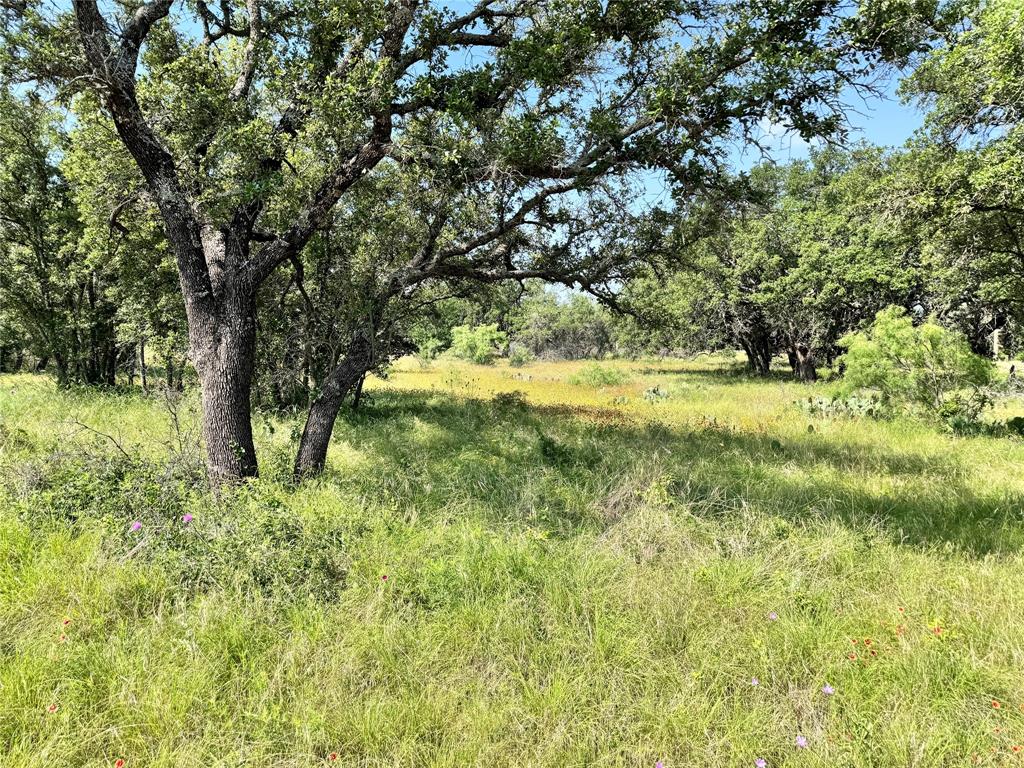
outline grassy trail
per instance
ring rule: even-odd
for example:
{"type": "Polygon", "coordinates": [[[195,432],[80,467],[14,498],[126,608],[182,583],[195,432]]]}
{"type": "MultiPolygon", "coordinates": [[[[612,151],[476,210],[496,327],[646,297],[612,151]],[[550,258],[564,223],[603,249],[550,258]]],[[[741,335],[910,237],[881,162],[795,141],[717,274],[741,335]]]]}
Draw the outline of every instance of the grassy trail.
{"type": "Polygon", "coordinates": [[[923,424],[814,417],[794,404],[828,388],[737,376],[720,360],[602,364],[623,371],[623,382],[605,387],[576,383],[586,364],[540,362],[518,369],[404,361],[386,381],[371,381],[366,408],[338,423],[325,478],[295,490],[287,482],[295,422],[260,418],[258,432],[264,478],[215,500],[190,483],[194,400],[179,405],[179,432],[156,397],[57,391],[36,376],[0,376],[0,766],[282,766],[755,766],[1024,766],[1024,666],[1024,444],[1006,439],[951,437],[923,424]]]}

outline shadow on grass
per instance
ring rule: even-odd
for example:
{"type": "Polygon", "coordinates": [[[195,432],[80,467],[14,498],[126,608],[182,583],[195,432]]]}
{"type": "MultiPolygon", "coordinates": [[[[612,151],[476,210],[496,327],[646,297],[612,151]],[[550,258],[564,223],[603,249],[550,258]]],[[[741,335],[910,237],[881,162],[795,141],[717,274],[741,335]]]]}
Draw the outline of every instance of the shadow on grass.
{"type": "Polygon", "coordinates": [[[794,522],[833,518],[860,532],[879,530],[897,544],[925,548],[948,547],[974,556],[1014,552],[1024,546],[1024,502],[996,488],[985,494],[970,485],[970,469],[956,454],[929,455],[872,444],[834,443],[814,432],[787,440],[711,424],[682,429],[634,422],[616,410],[541,406],[470,399],[424,391],[375,393],[372,403],[339,425],[335,435],[371,457],[372,472],[329,471],[327,481],[358,485],[360,492],[396,507],[443,511],[470,508],[500,524],[518,521],[544,527],[553,535],[568,536],[588,528],[599,530],[612,522],[601,511],[626,488],[661,481],[671,499],[698,516],[722,518],[752,507],[794,522]]]}
{"type": "Polygon", "coordinates": [[[799,383],[791,371],[780,368],[774,368],[766,374],[758,374],[745,366],[719,366],[710,365],[702,367],[677,368],[652,366],[639,369],[640,375],[653,375],[673,377],[679,377],[685,379],[704,379],[716,385],[762,383],[768,382],[783,383],[799,383]]]}

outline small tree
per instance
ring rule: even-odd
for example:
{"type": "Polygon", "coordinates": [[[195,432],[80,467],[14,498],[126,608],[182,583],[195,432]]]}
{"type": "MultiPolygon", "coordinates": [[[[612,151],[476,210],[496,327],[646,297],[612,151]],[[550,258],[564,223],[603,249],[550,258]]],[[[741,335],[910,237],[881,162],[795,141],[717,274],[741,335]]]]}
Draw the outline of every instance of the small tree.
{"type": "Polygon", "coordinates": [[[507,342],[507,336],[504,332],[499,330],[497,324],[473,326],[464,325],[453,328],[452,333],[453,343],[451,349],[452,354],[459,358],[481,365],[490,364],[507,342]]]}
{"type": "Polygon", "coordinates": [[[872,325],[865,331],[846,335],[838,344],[848,351],[839,360],[845,368],[842,390],[846,393],[865,388],[878,390],[884,404],[905,406],[951,420],[975,420],[989,400],[981,388],[992,382],[994,367],[991,362],[971,352],[968,342],[962,335],[929,321],[916,326],[903,308],[891,306],[878,313],[872,325]]]}

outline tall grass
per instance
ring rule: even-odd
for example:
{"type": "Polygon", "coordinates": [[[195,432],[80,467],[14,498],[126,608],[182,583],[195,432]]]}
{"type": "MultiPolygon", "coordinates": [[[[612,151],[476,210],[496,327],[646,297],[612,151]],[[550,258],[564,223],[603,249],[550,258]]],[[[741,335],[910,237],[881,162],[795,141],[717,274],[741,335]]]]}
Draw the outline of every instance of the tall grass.
{"type": "Polygon", "coordinates": [[[365,408],[339,422],[325,478],[294,489],[286,478],[294,424],[258,418],[263,478],[215,499],[201,489],[177,439],[196,419],[189,400],[178,408],[179,430],[156,398],[58,391],[38,377],[0,376],[0,765],[251,766],[550,766],[700,766],[711,765],[876,766],[1019,765],[1024,741],[1023,445],[1004,438],[953,438],[921,424],[809,417],[793,403],[823,388],[735,375],[728,363],[602,363],[622,372],[622,384],[604,389],[569,383],[585,364],[537,363],[516,369],[445,363],[403,366],[386,382],[371,382],[365,408]],[[655,385],[669,396],[644,398],[655,385]]]}

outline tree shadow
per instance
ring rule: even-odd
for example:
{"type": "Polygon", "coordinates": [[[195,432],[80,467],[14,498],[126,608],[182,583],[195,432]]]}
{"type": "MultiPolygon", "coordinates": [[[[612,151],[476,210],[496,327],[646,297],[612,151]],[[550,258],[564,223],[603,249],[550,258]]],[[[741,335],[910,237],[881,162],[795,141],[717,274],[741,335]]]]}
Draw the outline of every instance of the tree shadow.
{"type": "Polygon", "coordinates": [[[759,374],[753,371],[746,366],[720,366],[708,365],[700,367],[677,368],[649,366],[637,370],[642,375],[680,377],[684,379],[703,379],[716,385],[729,384],[743,384],[773,382],[780,383],[800,383],[792,372],[783,368],[774,368],[766,374],[759,374]]]}
{"type": "Polygon", "coordinates": [[[1001,489],[980,490],[971,484],[971,468],[953,452],[929,455],[872,444],[834,443],[814,432],[789,440],[712,424],[678,428],[657,423],[639,424],[615,409],[501,403],[423,391],[378,393],[370,406],[341,423],[335,435],[372,456],[373,475],[328,470],[333,482],[360,484],[360,492],[396,507],[455,509],[469,506],[499,523],[519,522],[544,528],[553,536],[571,536],[586,528],[599,529],[608,526],[607,501],[629,489],[637,496],[652,481],[662,482],[670,499],[695,515],[719,518],[755,507],[792,522],[832,519],[863,533],[878,531],[897,544],[925,549],[946,548],[977,556],[1018,551],[1024,544],[1024,500],[1001,489]]]}

